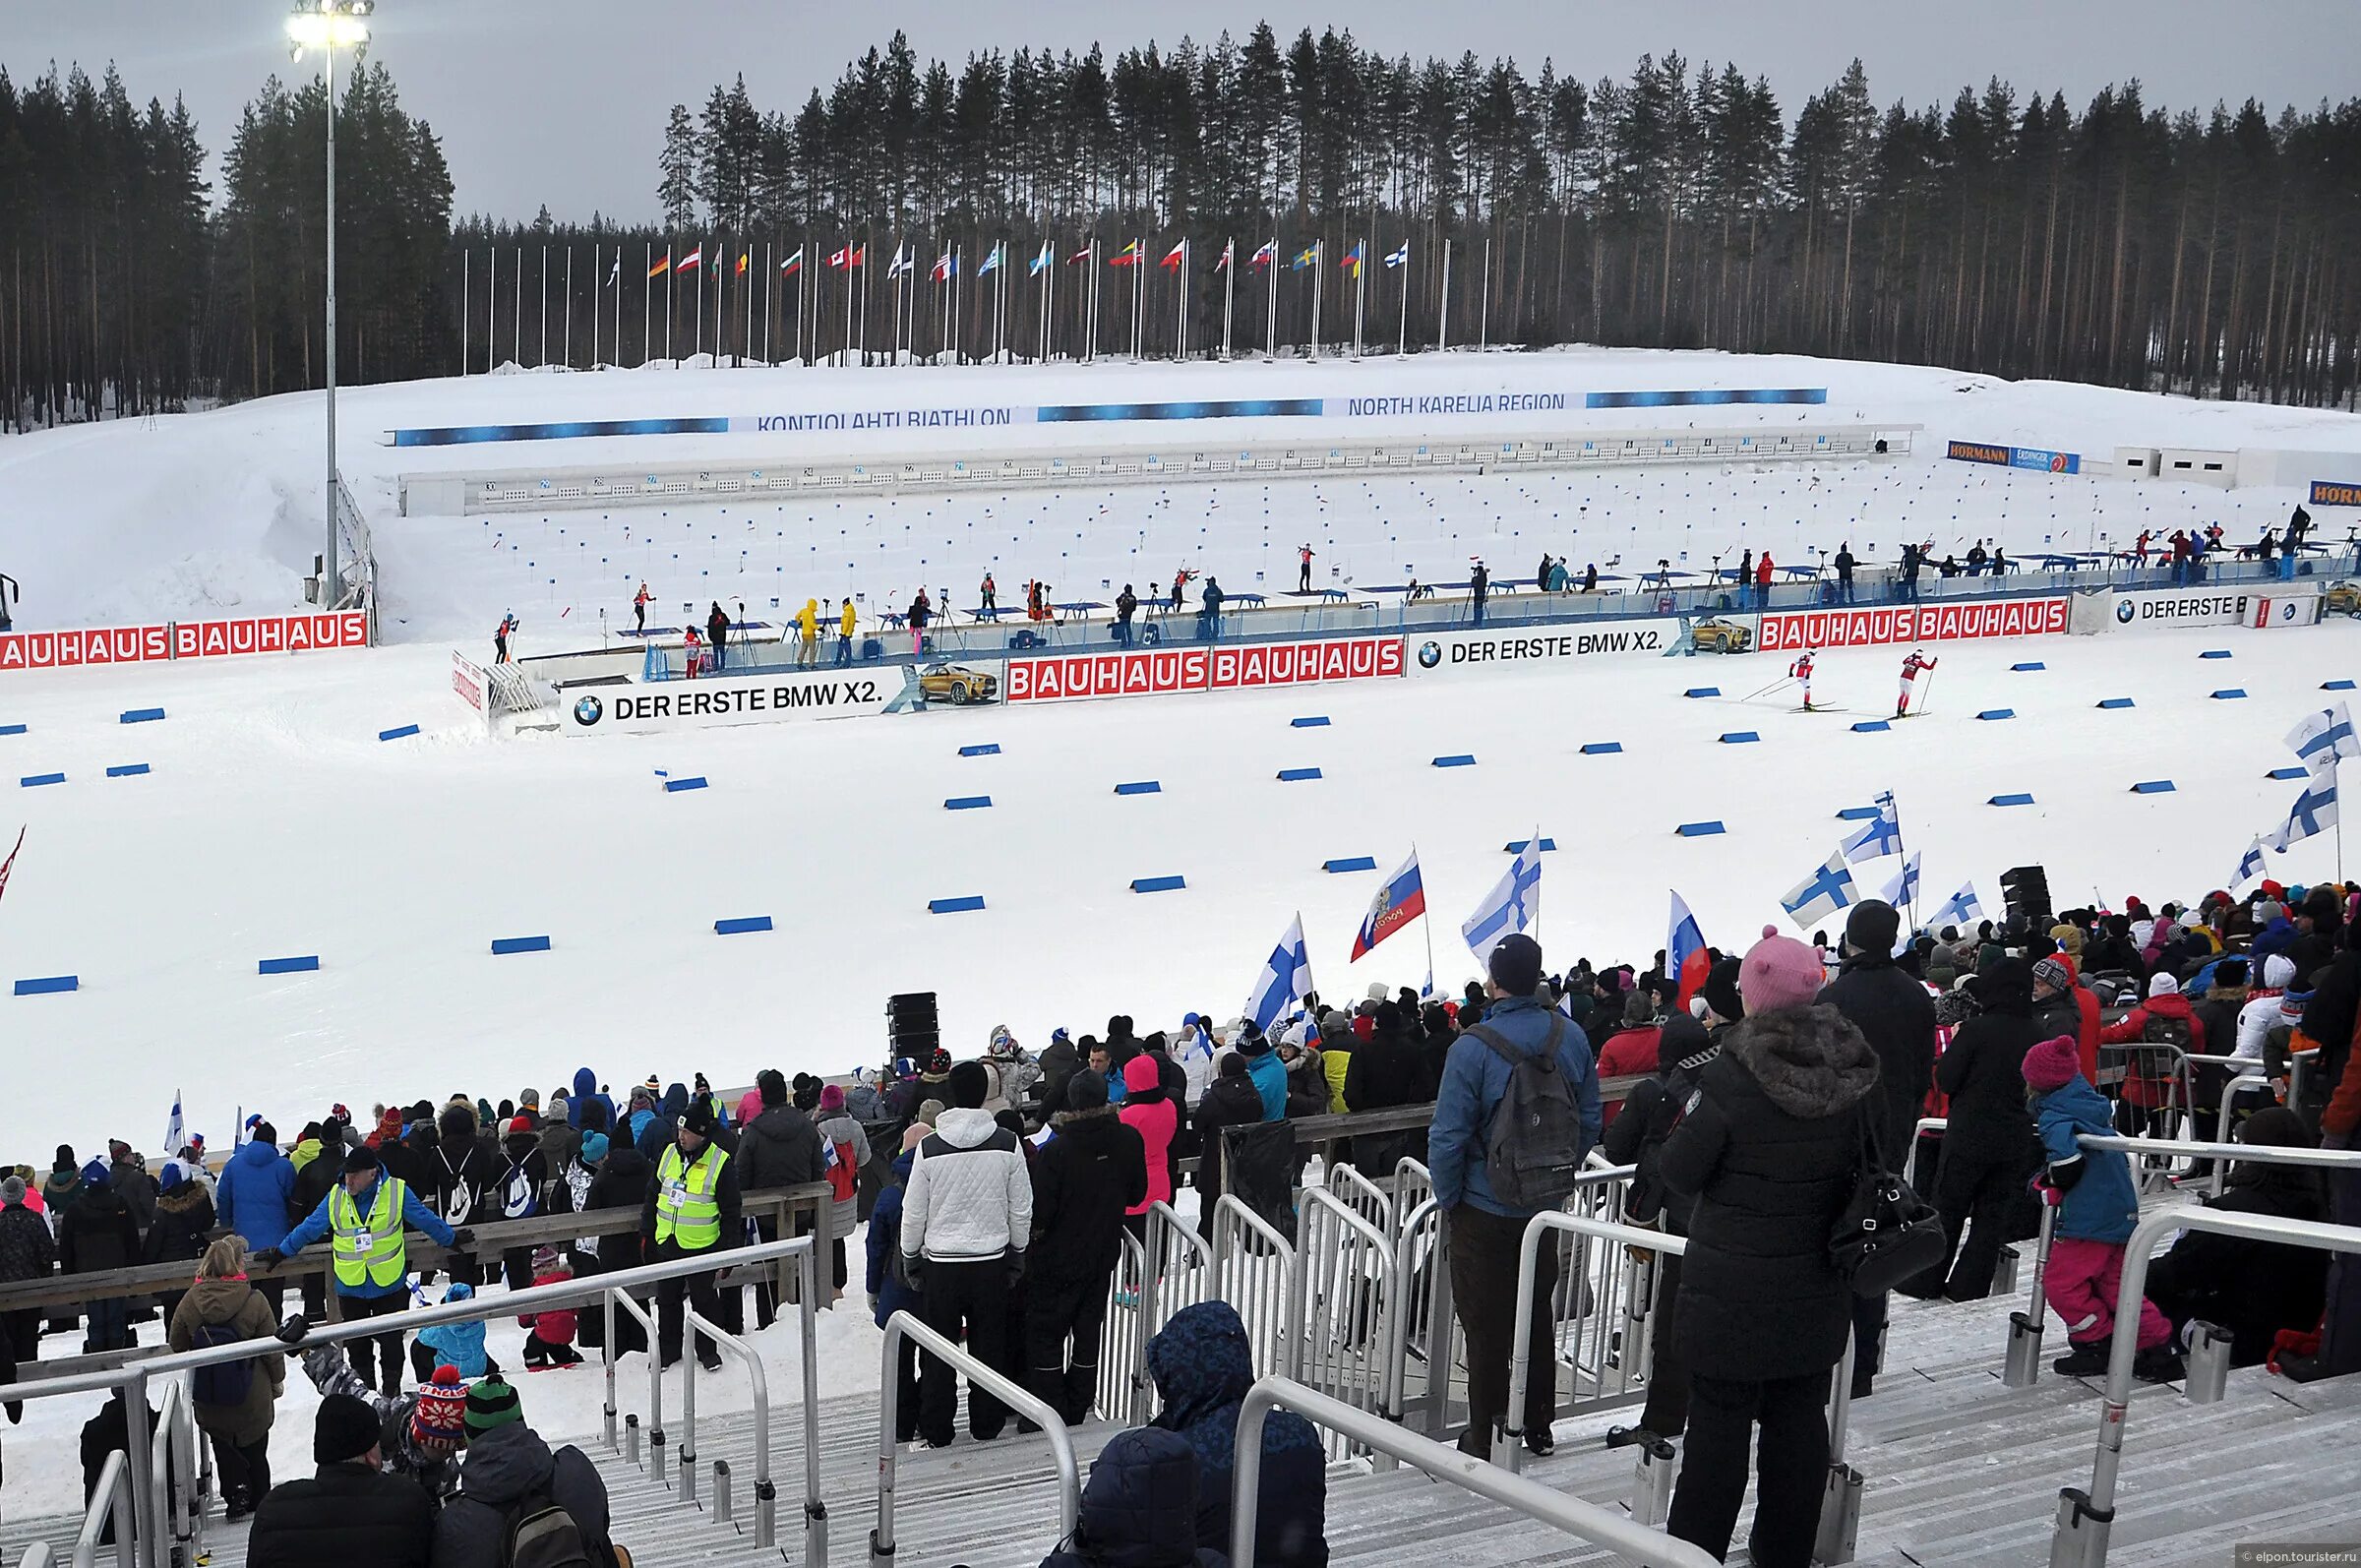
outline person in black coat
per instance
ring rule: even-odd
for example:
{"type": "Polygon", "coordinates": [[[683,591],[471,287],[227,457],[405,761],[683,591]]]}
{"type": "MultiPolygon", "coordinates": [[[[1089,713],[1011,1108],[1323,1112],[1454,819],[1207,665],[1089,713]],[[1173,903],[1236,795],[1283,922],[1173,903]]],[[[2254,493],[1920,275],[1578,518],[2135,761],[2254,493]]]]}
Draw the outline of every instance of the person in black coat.
{"type": "MultiPolygon", "coordinates": [[[[489,1209],[497,1217],[492,1198],[503,1165],[473,1107],[455,1099],[437,1115],[432,1142],[412,1146],[419,1177],[413,1183],[422,1202],[454,1227],[468,1224],[489,1209]]],[[[483,1267],[471,1256],[453,1255],[445,1265],[453,1282],[481,1285],[483,1267]]]]}
{"type": "MultiPolygon", "coordinates": [[[[110,1173],[102,1162],[93,1160],[84,1169],[82,1188],[56,1220],[57,1250],[62,1273],[100,1273],[131,1267],[141,1261],[142,1242],[132,1212],[122,1197],[113,1190],[110,1173]]],[[[127,1320],[127,1302],[120,1297],[91,1299],[84,1354],[131,1348],[134,1342],[127,1320]]]]}
{"type": "MultiPolygon", "coordinates": [[[[2330,1255],[2319,1250],[2190,1230],[2150,1268],[2145,1292],[2180,1332],[2192,1318],[2210,1322],[2231,1331],[2233,1366],[2257,1365],[2267,1359],[2281,1329],[2309,1333],[2318,1325],[2325,1302],[2330,1255]]],[[[2233,1162],[2223,1195],[2206,1203],[2210,1209],[2309,1221],[2327,1221],[2329,1208],[2318,1173],[2304,1168],[2233,1162]]],[[[2295,1113],[2279,1106],[2254,1113],[2239,1128],[2238,1142],[2259,1146],[2308,1148],[2319,1146],[2295,1113]]]]}
{"type": "Polygon", "coordinates": [[[1141,1427],[1116,1434],[1092,1463],[1081,1497],[1075,1530],[1041,1563],[1041,1568],[1228,1568],[1225,1552],[1197,1545],[1196,1521],[1201,1491],[1196,1454],[1180,1434],[1141,1427]]]}
{"type": "MultiPolygon", "coordinates": [[[[1893,1170],[1901,1168],[1932,1084],[1936,1024],[1933,1002],[1923,984],[1899,969],[1893,959],[1901,919],[1891,904],[1870,899],[1852,907],[1846,928],[1843,962],[1839,976],[1824,989],[1819,999],[1843,1012],[1868,1042],[1879,1063],[1882,1114],[1874,1127],[1878,1150],[1893,1170]]],[[[1851,1397],[1864,1398],[1870,1394],[1887,1316],[1886,1297],[1881,1295],[1855,1298],[1852,1308],[1856,1342],[1851,1397]]]]}
{"type": "MultiPolygon", "coordinates": [[[[1435,1080],[1429,1076],[1422,1042],[1413,1039],[1410,1030],[1417,1014],[1405,1014],[1397,1001],[1384,1001],[1375,1009],[1372,1034],[1351,1052],[1343,1085],[1344,1102],[1356,1113],[1425,1104],[1435,1099],[1435,1080]]],[[[1404,1156],[1424,1158],[1424,1132],[1413,1129],[1392,1133],[1360,1134],[1354,1141],[1355,1164],[1374,1180],[1390,1176],[1404,1156]]]]}
{"type": "Polygon", "coordinates": [[[1743,959],[1739,984],[1749,1016],[1725,1036],[1721,1055],[1704,1068],[1695,1097],[1663,1148],[1661,1171],[1669,1191],[1695,1197],[1673,1332],[1693,1377],[1686,1451],[1666,1525],[1669,1534],[1725,1557],[1746,1487],[1749,1439],[1761,1425],[1758,1498],[1749,1549],[1760,1568],[1803,1568],[1811,1559],[1830,1453],[1825,1412],[1830,1371],[1843,1356],[1851,1324],[1852,1291],[1830,1261],[1830,1233],[1856,1186],[1866,1115],[1877,1112],[1878,1057],[1861,1031],[1835,1007],[1811,1002],[1820,985],[1820,959],[1801,942],[1773,934],[1743,959]]]}
{"type": "Polygon", "coordinates": [[[1095,1395],[1109,1281],[1120,1257],[1125,1210],[1145,1201],[1148,1189],[1144,1143],[1138,1131],[1122,1122],[1108,1102],[1104,1077],[1085,1069],[1068,1082],[1069,1109],[1053,1118],[1055,1134],[1041,1150],[1031,1172],[1034,1198],[1027,1263],[1024,1333],[1028,1387],[1073,1425],[1087,1419],[1095,1395]]]}
{"type": "Polygon", "coordinates": [[[331,1561],[338,1568],[428,1568],[434,1538],[434,1512],[426,1491],[413,1481],[380,1470],[380,1420],[369,1403],[338,1393],[322,1399],[315,1424],[316,1477],[273,1486],[256,1512],[245,1556],[252,1568],[316,1568],[331,1561]]]}
{"type": "Polygon", "coordinates": [[[2041,1149],[2028,1106],[2022,1065],[2026,1053],[2041,1039],[2032,1016],[2031,970],[2021,958],[2005,958],[1967,982],[1980,1009],[1960,1026],[1935,1065],[1936,1081],[1950,1101],[1933,1197],[1947,1238],[1945,1259],[1897,1289],[1917,1298],[1980,1299],[1988,1295],[2001,1246],[2013,1232],[2012,1213],[2024,1200],[2027,1179],[2042,1165],[2041,1149]]]}
{"type": "MultiPolygon", "coordinates": [[[[584,1136],[584,1155],[604,1155],[592,1161],[598,1168],[578,1205],[581,1212],[623,1209],[637,1211],[643,1206],[654,1180],[654,1169],[629,1142],[609,1143],[605,1133],[591,1133],[584,1136]]],[[[595,1242],[594,1248],[576,1244],[571,1252],[577,1278],[636,1267],[646,1261],[637,1230],[608,1233],[583,1239],[595,1242]]],[[[647,1349],[645,1332],[636,1318],[619,1309],[615,1315],[616,1355],[647,1349]]],[[[584,1347],[604,1349],[605,1315],[602,1308],[590,1304],[577,1312],[576,1337],[584,1347]]]]}
{"type": "Polygon", "coordinates": [[[1247,1071],[1246,1057],[1235,1051],[1225,1052],[1219,1060],[1216,1077],[1194,1110],[1193,1120],[1201,1141],[1195,1176],[1203,1211],[1209,1213],[1222,1194],[1223,1127],[1257,1125],[1263,1120],[1264,1104],[1247,1071]]]}

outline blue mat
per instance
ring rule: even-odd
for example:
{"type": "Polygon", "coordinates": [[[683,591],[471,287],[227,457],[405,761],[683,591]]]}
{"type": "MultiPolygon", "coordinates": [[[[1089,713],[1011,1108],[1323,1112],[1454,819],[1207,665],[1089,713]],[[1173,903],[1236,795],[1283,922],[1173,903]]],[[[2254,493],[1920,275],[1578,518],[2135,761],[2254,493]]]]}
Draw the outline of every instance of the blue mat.
{"type": "Polygon", "coordinates": [[[1683,694],[1684,697],[1695,698],[1717,697],[1722,694],[1718,687],[1701,687],[1688,689],[1683,694]]]}
{"type": "Polygon", "coordinates": [[[130,724],[162,720],[167,715],[162,707],[126,710],[120,716],[119,723],[130,724]]]}
{"type": "Polygon", "coordinates": [[[986,908],[985,899],[978,894],[930,900],[929,907],[930,914],[941,914],[982,911],[986,908]]]}
{"type": "Polygon", "coordinates": [[[546,935],[495,939],[491,944],[491,952],[496,956],[551,950],[551,938],[546,935]]]}
{"type": "Polygon", "coordinates": [[[1315,715],[1291,719],[1291,727],[1301,729],[1305,728],[1326,727],[1330,726],[1330,719],[1324,715],[1315,715]]]}
{"type": "Polygon", "coordinates": [[[318,955],[300,956],[260,960],[257,974],[266,976],[319,971],[321,965],[318,955]]]}
{"type": "Polygon", "coordinates": [[[2099,709],[2106,710],[2130,709],[2136,705],[2134,699],[2127,697],[2112,697],[2101,699],[2096,705],[2099,709]]]}
{"type": "Polygon", "coordinates": [[[1723,834],[1725,830],[1720,819],[1680,824],[1675,830],[1678,836],[1707,836],[1723,834]]]}
{"type": "Polygon", "coordinates": [[[1993,708],[1979,711],[1975,716],[1980,721],[1995,721],[2015,718],[2014,710],[2009,708],[1993,708]]]}
{"type": "Polygon", "coordinates": [[[1185,889],[1185,881],[1182,875],[1167,875],[1134,879],[1129,886],[1134,893],[1146,893],[1185,889]]]}
{"type": "Polygon", "coordinates": [[[1758,732],[1746,731],[1738,732],[1725,732],[1719,737],[1720,743],[1730,745],[1759,743],[1758,732]]]}
{"type": "Polygon", "coordinates": [[[1373,857],[1363,856],[1329,860],[1323,863],[1323,871],[1330,874],[1342,874],[1373,871],[1377,868],[1373,857]]]}
{"type": "Polygon", "coordinates": [[[1454,754],[1433,757],[1432,765],[1436,767],[1451,767],[1472,766],[1476,764],[1476,757],[1472,754],[1454,754]]]}
{"type": "Polygon", "coordinates": [[[1321,768],[1316,767],[1301,767],[1280,770],[1276,776],[1279,781],[1290,782],[1318,780],[1322,778],[1321,768]]]}
{"type": "Polygon", "coordinates": [[[143,762],[131,764],[111,765],[106,768],[106,777],[111,778],[118,778],[149,775],[151,771],[151,765],[143,762]]]}
{"type": "Polygon", "coordinates": [[[714,924],[715,934],[720,935],[764,933],[774,930],[772,920],[767,916],[716,920],[714,924]]]}
{"type": "Polygon", "coordinates": [[[1115,788],[1115,793],[1120,796],[1145,795],[1161,793],[1160,782],[1153,780],[1119,783],[1115,788]]]}
{"type": "Polygon", "coordinates": [[[78,976],[63,976],[27,979],[15,981],[14,994],[19,996],[78,992],[79,986],[78,976]]]}
{"type": "Polygon", "coordinates": [[[414,723],[379,732],[378,738],[382,742],[386,742],[415,736],[420,733],[420,726],[414,723]]]}
{"type": "Polygon", "coordinates": [[[66,781],[66,775],[62,772],[49,773],[21,777],[21,787],[30,788],[62,783],[66,781]]]}
{"type": "Polygon", "coordinates": [[[969,757],[999,754],[1000,749],[997,743],[984,743],[960,747],[958,754],[963,757],[969,757]]]}
{"type": "Polygon", "coordinates": [[[2175,793],[2175,786],[2171,780],[2153,780],[2135,783],[2131,788],[2133,793],[2149,794],[2175,793]]]}
{"type": "Polygon", "coordinates": [[[1623,749],[1619,742],[1598,742],[1581,745],[1580,754],[1586,755],[1613,754],[1622,753],[1623,749]]]}
{"type": "Polygon", "coordinates": [[[1991,797],[1987,804],[1997,807],[2028,806],[2034,804],[2034,797],[2028,793],[2011,793],[1991,797]]]}
{"type": "Polygon", "coordinates": [[[2233,688],[2215,690],[2209,695],[2213,699],[2221,700],[2242,699],[2246,697],[2247,694],[2244,689],[2233,688]]]}
{"type": "Polygon", "coordinates": [[[1857,721],[1849,727],[1855,733],[1873,733],[1890,731],[1890,722],[1883,719],[1857,721]]]}
{"type": "Polygon", "coordinates": [[[990,796],[949,798],[944,801],[944,809],[950,811],[964,811],[990,808],[993,804],[990,796]]]}
{"type": "Polygon", "coordinates": [[[668,793],[697,790],[708,788],[707,780],[702,776],[692,776],[676,779],[665,779],[663,789],[668,793]]]}

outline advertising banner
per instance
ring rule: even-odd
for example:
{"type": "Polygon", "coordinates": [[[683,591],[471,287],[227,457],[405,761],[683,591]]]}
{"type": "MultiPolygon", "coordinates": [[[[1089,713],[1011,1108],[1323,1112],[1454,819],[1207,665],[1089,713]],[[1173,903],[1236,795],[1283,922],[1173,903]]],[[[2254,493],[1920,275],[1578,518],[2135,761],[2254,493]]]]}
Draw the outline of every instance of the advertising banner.
{"type": "Polygon", "coordinates": [[[2210,591],[2183,589],[2179,590],[2134,590],[2115,593],[2112,613],[2113,625],[2122,630],[2249,624],[2255,601],[2249,592],[2225,590],[2210,591]]]}
{"type": "Polygon", "coordinates": [[[874,674],[779,674],[713,678],[607,687],[574,693],[564,710],[563,731],[574,736],[619,731],[642,733],[759,723],[881,714],[904,688],[898,669],[874,674]]]}
{"type": "Polygon", "coordinates": [[[26,670],[363,647],[368,643],[367,612],[354,611],[173,623],[136,627],[0,633],[0,671],[26,670]]]}
{"type": "Polygon", "coordinates": [[[1947,444],[1946,457],[1952,459],[2060,474],[2079,474],[2081,457],[2076,453],[1973,442],[1952,441],[1947,444]]]}
{"type": "Polygon", "coordinates": [[[1869,607],[1765,614],[1761,620],[1759,649],[1768,652],[2066,633],[2069,626],[2069,599],[2061,596],[1947,604],[1869,607]]]}
{"type": "Polygon", "coordinates": [[[1399,677],[1404,667],[1403,637],[1392,634],[1272,643],[1179,648],[1159,647],[1009,660],[1004,697],[1013,703],[1293,686],[1327,682],[1399,677]]]}
{"type": "Polygon", "coordinates": [[[2324,598],[2318,590],[2307,592],[2299,589],[2281,593],[2259,594],[2253,600],[2252,614],[2242,623],[2254,629],[2266,630],[2318,625],[2324,612],[2324,598]]]}
{"type": "Polygon", "coordinates": [[[1586,627],[1546,626],[1442,633],[1409,637],[1408,673],[1416,678],[1547,668],[1606,659],[1662,656],[1678,650],[1683,624],[1674,618],[1634,621],[1604,621],[1586,627]]]}
{"type": "Polygon", "coordinates": [[[2313,480],[2309,487],[2309,504],[2315,506],[2332,506],[2361,507],[2361,483],[2328,480],[2313,480]]]}
{"type": "Polygon", "coordinates": [[[482,667],[454,650],[453,656],[452,684],[454,692],[461,701],[480,716],[489,717],[491,698],[490,680],[482,667]]]}

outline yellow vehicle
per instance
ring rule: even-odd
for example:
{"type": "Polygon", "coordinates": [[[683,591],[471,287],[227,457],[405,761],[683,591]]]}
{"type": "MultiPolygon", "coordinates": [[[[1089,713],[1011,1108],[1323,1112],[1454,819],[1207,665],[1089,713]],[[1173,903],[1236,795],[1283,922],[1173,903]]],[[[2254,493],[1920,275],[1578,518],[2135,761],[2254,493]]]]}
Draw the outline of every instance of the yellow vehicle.
{"type": "Polygon", "coordinates": [[[2325,594],[2324,613],[2341,613],[2350,616],[2361,616],[2361,586],[2349,581],[2339,581],[2330,585],[2325,594]]]}
{"type": "Polygon", "coordinates": [[[1692,646],[1696,651],[1731,654],[1745,652],[1751,647],[1754,634],[1750,629],[1736,622],[1715,617],[1699,621],[1691,630],[1692,646]]]}
{"type": "Polygon", "coordinates": [[[944,700],[954,704],[967,704],[995,701],[999,694],[999,679],[993,674],[940,662],[923,668],[919,675],[921,694],[926,700],[944,700]]]}

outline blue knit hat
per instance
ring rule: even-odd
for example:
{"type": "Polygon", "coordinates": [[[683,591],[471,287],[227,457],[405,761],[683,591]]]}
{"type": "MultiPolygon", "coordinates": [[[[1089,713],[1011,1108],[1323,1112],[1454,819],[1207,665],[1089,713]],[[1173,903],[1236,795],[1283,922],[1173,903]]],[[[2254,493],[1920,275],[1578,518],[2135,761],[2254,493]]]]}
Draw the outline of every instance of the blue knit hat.
{"type": "Polygon", "coordinates": [[[95,1187],[103,1187],[109,1185],[111,1180],[110,1167],[103,1161],[94,1159],[83,1168],[82,1176],[86,1184],[95,1187]]]}

